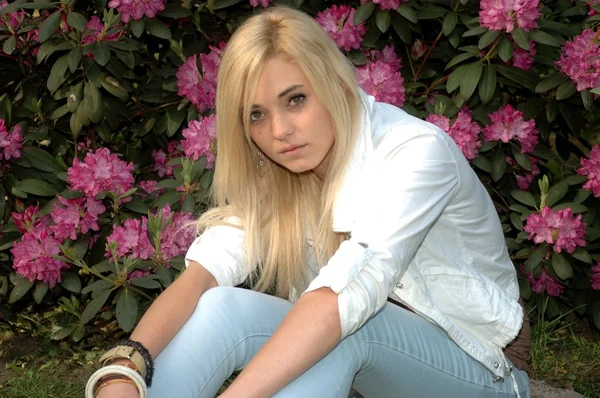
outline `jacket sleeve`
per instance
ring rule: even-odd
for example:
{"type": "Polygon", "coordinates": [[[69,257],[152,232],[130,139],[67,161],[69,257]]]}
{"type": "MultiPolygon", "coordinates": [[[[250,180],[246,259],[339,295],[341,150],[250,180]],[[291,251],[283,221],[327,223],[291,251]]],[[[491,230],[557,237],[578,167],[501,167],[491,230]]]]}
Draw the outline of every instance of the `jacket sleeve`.
{"type": "Polygon", "coordinates": [[[382,160],[378,172],[369,174],[368,194],[361,200],[360,213],[356,217],[351,238],[343,242],[304,293],[323,287],[328,287],[338,294],[338,303],[343,338],[355,332],[384,305],[390,292],[401,277],[430,229],[456,194],[459,184],[458,168],[448,144],[428,128],[421,126],[413,126],[424,133],[411,134],[411,138],[397,145],[382,160]]]}
{"type": "Polygon", "coordinates": [[[244,230],[231,226],[215,226],[209,228],[203,232],[203,234],[196,238],[188,250],[185,257],[185,263],[188,267],[192,260],[197,262],[205,268],[214,276],[216,281],[219,286],[235,286],[240,284],[245,281],[251,270],[245,265],[244,230]]]}

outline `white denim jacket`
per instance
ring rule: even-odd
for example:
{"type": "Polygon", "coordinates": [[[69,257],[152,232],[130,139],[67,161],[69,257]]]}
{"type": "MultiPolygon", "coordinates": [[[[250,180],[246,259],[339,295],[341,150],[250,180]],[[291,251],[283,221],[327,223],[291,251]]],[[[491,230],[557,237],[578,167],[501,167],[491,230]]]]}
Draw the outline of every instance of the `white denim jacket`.
{"type": "MultiPolygon", "coordinates": [[[[494,381],[501,381],[511,373],[502,349],[517,336],[523,322],[523,310],[518,302],[519,292],[515,268],[509,257],[498,215],[486,190],[453,140],[436,126],[411,116],[395,106],[376,102],[373,97],[363,95],[363,111],[359,137],[334,207],[333,230],[351,234],[323,268],[309,264],[317,275],[304,293],[327,286],[337,293],[343,338],[353,333],[384,306],[388,297],[400,302],[443,329],[456,344],[488,369],[494,381]]],[[[251,270],[244,264],[243,231],[234,227],[220,226],[209,229],[192,244],[186,256],[186,260],[194,260],[206,267],[220,285],[233,286],[243,282],[251,270]]]]}

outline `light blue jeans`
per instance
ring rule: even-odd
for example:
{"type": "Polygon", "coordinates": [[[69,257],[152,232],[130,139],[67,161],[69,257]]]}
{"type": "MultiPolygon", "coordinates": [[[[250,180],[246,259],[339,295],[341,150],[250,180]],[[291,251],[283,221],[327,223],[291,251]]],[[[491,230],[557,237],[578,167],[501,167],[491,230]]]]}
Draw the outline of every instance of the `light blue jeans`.
{"type": "MultiPolygon", "coordinates": [[[[276,398],[347,398],[352,387],[367,398],[426,397],[444,398],[455,397],[516,397],[510,376],[502,382],[493,382],[490,372],[455,345],[441,329],[413,313],[388,302],[381,310],[355,333],[342,340],[334,350],[277,394],[276,398]]],[[[149,392],[149,398],[197,398],[214,397],[223,382],[236,370],[242,369],[269,338],[292,307],[292,302],[271,296],[239,288],[219,287],[208,290],[201,298],[193,314],[175,337],[156,358],[154,379],[149,392]]],[[[514,368],[514,372],[522,398],[530,398],[528,375],[514,368]]]]}

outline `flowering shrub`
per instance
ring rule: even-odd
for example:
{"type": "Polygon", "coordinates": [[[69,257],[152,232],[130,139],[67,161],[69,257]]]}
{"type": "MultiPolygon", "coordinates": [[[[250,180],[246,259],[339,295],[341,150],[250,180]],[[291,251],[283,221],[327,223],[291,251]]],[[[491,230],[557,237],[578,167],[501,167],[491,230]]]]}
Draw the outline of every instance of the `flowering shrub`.
{"type": "MultiPolygon", "coordinates": [[[[11,322],[11,314],[29,306],[48,313],[46,326],[56,340],[70,336],[77,341],[97,331],[131,330],[147,305],[183,271],[183,257],[196,232],[188,226],[205,208],[216,156],[214,102],[220,57],[235,26],[248,15],[271,4],[273,0],[98,0],[94,2],[18,0],[0,3],[0,103],[0,317],[11,322]]],[[[365,0],[335,4],[297,0],[276,1],[308,11],[356,66],[357,81],[367,93],[438,126],[454,139],[490,193],[500,217],[510,255],[517,269],[523,297],[531,303],[550,295],[548,316],[555,316],[573,307],[600,328],[600,223],[597,204],[600,193],[600,115],[597,98],[600,93],[600,6],[596,0],[504,0],[365,0]]]]}

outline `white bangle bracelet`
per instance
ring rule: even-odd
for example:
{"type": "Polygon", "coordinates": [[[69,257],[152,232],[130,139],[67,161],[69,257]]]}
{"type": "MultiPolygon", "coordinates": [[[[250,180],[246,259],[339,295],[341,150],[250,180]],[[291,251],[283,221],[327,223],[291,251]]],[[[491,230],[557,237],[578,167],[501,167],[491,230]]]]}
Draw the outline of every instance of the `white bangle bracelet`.
{"type": "Polygon", "coordinates": [[[94,390],[98,381],[103,377],[110,375],[122,375],[131,379],[135,384],[139,392],[140,398],[147,398],[147,387],[145,382],[141,375],[129,367],[121,365],[110,365],[98,369],[87,381],[85,393],[85,398],[95,398],[94,394],[94,390]]]}

